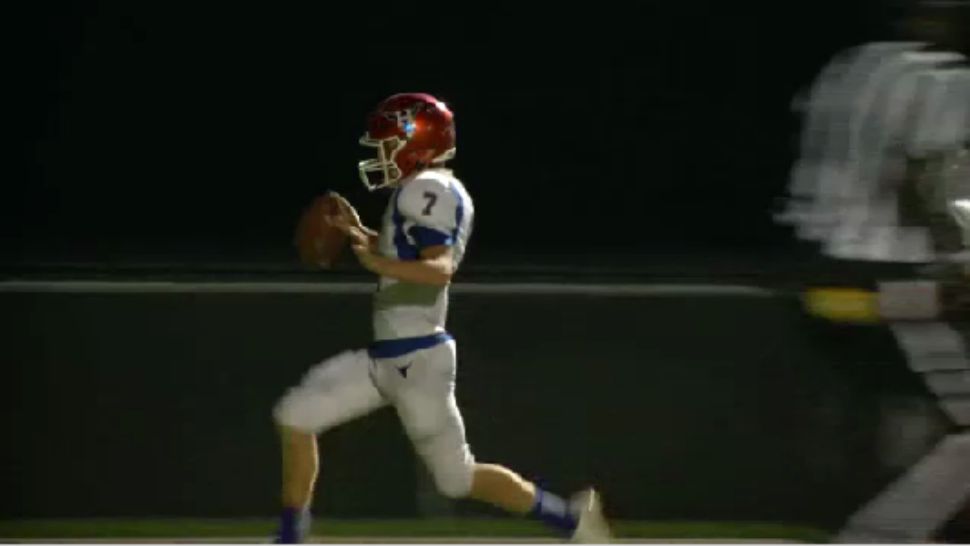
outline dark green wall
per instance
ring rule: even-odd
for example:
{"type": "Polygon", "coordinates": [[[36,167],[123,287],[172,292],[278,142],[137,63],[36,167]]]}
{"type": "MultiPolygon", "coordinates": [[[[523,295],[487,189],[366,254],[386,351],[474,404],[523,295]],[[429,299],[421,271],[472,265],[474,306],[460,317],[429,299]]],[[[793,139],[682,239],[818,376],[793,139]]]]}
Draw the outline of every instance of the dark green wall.
{"type": "MultiPolygon", "coordinates": [[[[833,527],[901,469],[887,466],[879,450],[887,403],[926,399],[920,383],[907,372],[890,334],[881,327],[835,327],[804,318],[794,298],[690,295],[638,297],[454,295],[449,326],[459,345],[458,395],[473,449],[480,460],[501,462],[564,493],[592,482],[605,492],[611,515],[624,518],[731,519],[801,522],[833,527]]],[[[270,411],[275,400],[311,364],[342,349],[366,344],[369,331],[368,296],[313,294],[27,294],[0,293],[0,321],[6,382],[0,392],[8,447],[0,451],[0,515],[20,517],[146,515],[242,516],[272,514],[277,507],[278,457],[270,411]]],[[[416,461],[392,411],[384,411],[321,437],[323,465],[316,513],[342,516],[409,516],[415,514],[416,461]]],[[[479,511],[468,503],[458,503],[459,512],[479,511]]]]}

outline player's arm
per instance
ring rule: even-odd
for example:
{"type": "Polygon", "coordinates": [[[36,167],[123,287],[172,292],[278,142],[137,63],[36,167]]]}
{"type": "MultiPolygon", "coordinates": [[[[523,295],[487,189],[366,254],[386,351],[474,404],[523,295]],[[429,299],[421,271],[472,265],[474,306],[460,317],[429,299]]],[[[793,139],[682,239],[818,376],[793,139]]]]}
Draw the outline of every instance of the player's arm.
{"type": "Polygon", "coordinates": [[[419,260],[400,260],[379,255],[364,243],[364,238],[359,235],[353,240],[353,250],[364,267],[376,274],[414,283],[441,286],[449,284],[455,269],[450,246],[442,245],[430,246],[421,250],[419,260]]]}
{"type": "Polygon", "coordinates": [[[379,255],[364,244],[364,234],[360,233],[354,240],[354,250],[363,266],[380,275],[414,283],[441,286],[449,283],[456,268],[453,251],[460,213],[461,201],[445,184],[433,179],[419,179],[411,182],[402,189],[395,204],[406,228],[406,238],[414,245],[416,252],[414,259],[400,259],[379,255]]]}

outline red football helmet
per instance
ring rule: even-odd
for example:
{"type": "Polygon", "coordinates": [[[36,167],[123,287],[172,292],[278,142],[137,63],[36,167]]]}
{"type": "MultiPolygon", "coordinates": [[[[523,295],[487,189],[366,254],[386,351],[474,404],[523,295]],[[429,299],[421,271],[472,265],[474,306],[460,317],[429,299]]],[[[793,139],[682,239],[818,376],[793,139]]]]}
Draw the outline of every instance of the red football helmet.
{"type": "Polygon", "coordinates": [[[415,172],[433,165],[440,164],[454,157],[456,140],[453,114],[443,102],[428,94],[416,93],[395,94],[382,101],[368,117],[366,131],[359,144],[377,149],[377,158],[360,161],[358,166],[362,182],[370,190],[392,185],[415,172]],[[371,180],[372,173],[383,173],[383,180],[376,182],[371,180]]]}

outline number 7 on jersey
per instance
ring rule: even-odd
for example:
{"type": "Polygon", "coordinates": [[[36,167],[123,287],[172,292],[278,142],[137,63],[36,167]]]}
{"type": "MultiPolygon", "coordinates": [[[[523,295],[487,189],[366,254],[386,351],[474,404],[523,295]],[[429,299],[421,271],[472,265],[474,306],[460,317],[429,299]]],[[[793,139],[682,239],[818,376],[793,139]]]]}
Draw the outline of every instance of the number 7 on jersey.
{"type": "Polygon", "coordinates": [[[437,194],[429,191],[423,193],[423,197],[428,200],[427,204],[422,211],[422,215],[430,215],[432,207],[434,206],[438,198],[437,194]]]}

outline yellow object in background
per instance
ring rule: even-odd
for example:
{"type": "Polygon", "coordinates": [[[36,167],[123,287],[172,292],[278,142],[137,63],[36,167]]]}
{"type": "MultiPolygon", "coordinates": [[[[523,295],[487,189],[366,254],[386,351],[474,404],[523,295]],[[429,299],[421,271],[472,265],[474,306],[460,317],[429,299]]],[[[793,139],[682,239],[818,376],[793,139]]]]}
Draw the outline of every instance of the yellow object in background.
{"type": "Polygon", "coordinates": [[[803,299],[806,309],[811,315],[837,322],[850,323],[871,323],[878,322],[880,318],[877,292],[854,288],[839,288],[827,287],[810,289],[804,292],[803,299]]]}

